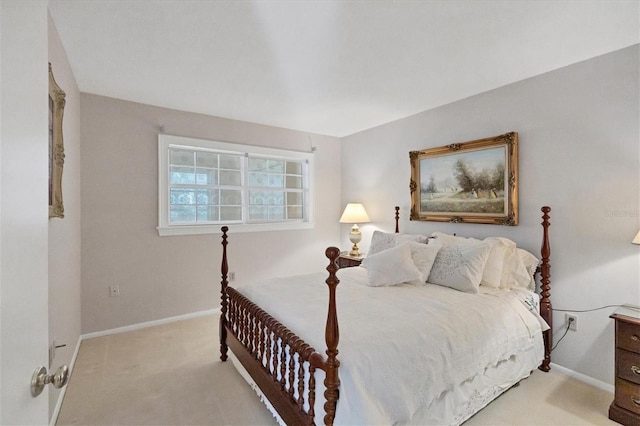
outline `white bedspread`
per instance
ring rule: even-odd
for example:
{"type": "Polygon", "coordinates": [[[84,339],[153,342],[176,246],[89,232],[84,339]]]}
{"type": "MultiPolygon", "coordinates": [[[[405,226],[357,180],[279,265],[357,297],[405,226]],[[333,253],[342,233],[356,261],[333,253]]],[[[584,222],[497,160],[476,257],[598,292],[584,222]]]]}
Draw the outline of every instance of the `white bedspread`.
{"type": "MultiPolygon", "coordinates": [[[[424,422],[429,405],[447,392],[502,362],[533,350],[534,355],[524,370],[534,369],[543,358],[540,322],[522,303],[522,293],[495,290],[478,294],[470,294],[435,285],[404,285],[389,287],[366,287],[366,270],[357,267],[340,270],[337,300],[340,334],[339,351],[341,388],[335,424],[418,424],[424,422]]],[[[327,312],[328,290],[325,282],[327,272],[309,275],[264,281],[256,285],[240,285],[237,289],[268,312],[321,353],[325,351],[324,328],[327,312]]]]}

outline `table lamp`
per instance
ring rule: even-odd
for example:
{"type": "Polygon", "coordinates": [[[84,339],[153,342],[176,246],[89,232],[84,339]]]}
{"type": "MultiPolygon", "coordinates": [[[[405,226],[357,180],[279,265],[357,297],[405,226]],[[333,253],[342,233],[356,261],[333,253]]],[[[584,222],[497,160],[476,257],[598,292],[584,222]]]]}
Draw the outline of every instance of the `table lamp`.
{"type": "Polygon", "coordinates": [[[635,244],[640,245],[640,230],[632,241],[632,244],[635,244]]]}
{"type": "Polygon", "coordinates": [[[361,242],[362,236],[357,224],[371,222],[362,203],[348,203],[340,219],[340,223],[353,223],[353,226],[349,235],[349,238],[353,245],[349,255],[358,257],[362,256],[356,243],[361,242]]]}

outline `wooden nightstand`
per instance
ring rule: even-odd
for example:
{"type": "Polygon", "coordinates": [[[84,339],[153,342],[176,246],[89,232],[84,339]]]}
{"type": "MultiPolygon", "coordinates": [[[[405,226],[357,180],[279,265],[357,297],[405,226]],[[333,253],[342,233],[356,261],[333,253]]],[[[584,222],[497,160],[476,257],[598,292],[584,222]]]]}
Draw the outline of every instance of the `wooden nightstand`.
{"type": "Polygon", "coordinates": [[[609,419],[625,425],[640,425],[640,310],[636,307],[620,307],[610,317],[615,320],[615,398],[609,408],[609,419]]]}
{"type": "Polygon", "coordinates": [[[352,256],[347,253],[349,252],[342,252],[339,257],[337,262],[339,267],[342,268],[360,266],[361,262],[365,256],[352,256]]]}

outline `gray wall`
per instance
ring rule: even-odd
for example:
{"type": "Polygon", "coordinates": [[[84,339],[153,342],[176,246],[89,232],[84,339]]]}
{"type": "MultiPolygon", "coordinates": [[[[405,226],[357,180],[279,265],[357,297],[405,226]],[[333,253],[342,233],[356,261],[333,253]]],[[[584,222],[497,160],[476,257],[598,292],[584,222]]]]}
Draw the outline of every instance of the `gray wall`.
{"type": "MultiPolygon", "coordinates": [[[[499,234],[511,238],[538,255],[540,244],[540,206],[551,205],[551,249],[552,300],[555,308],[580,310],[625,303],[640,305],[640,247],[629,243],[640,228],[639,46],[631,47],[532,78],[344,138],[343,142],[342,201],[362,200],[373,222],[362,227],[364,250],[374,228],[393,230],[393,205],[402,206],[401,231],[408,233],[455,232],[459,235],[482,237],[499,234]],[[408,152],[501,134],[515,130],[520,136],[519,175],[520,225],[516,227],[408,221],[410,202],[408,183],[410,175],[408,152]]],[[[579,330],[568,334],[552,355],[553,362],[607,383],[613,383],[613,325],[608,316],[615,309],[608,309],[578,314],[579,330]]],[[[563,330],[565,313],[556,312],[553,327],[557,339],[563,330]]],[[[346,247],[348,230],[343,228],[341,241],[346,247]]]]}
{"type": "MultiPolygon", "coordinates": [[[[65,348],[56,349],[52,367],[54,370],[61,365],[70,365],[81,331],[81,315],[80,300],[81,290],[80,183],[81,148],[80,133],[80,93],[53,21],[49,16],[48,23],[48,34],[49,58],[56,82],[66,93],[63,126],[63,135],[65,151],[65,159],[62,184],[65,218],[49,218],[49,343],[55,339],[57,344],[66,344],[65,348]]],[[[49,395],[50,399],[50,409],[52,412],[61,391],[51,387],[49,395]]]]}
{"type": "Polygon", "coordinates": [[[82,332],[87,333],[216,308],[219,304],[220,260],[221,250],[219,234],[163,237],[158,237],[157,136],[161,125],[167,134],[288,149],[309,151],[312,145],[317,147],[315,157],[315,229],[306,230],[231,234],[229,239],[230,271],[236,271],[236,280],[253,280],[257,278],[306,273],[324,268],[328,264],[323,252],[327,246],[336,244],[340,237],[340,139],[278,128],[166,109],[83,93],[82,99],[82,332]],[[109,297],[108,286],[120,285],[121,297],[109,297]]]}

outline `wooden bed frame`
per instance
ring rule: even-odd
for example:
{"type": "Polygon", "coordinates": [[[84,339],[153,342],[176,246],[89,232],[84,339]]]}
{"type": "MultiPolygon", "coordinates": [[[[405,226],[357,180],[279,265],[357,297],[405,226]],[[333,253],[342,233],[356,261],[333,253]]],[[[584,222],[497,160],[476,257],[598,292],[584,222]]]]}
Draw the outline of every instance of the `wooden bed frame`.
{"type": "MultiPolygon", "coordinates": [[[[325,372],[324,389],[325,425],[333,425],[339,393],[340,380],[338,373],[340,362],[337,358],[338,352],[339,332],[336,302],[336,288],[339,283],[336,273],[339,268],[336,261],[341,251],[335,247],[326,248],[325,256],[329,259],[327,284],[329,288],[328,312],[325,330],[326,357],[307,344],[281,323],[230,286],[228,282],[227,241],[228,226],[222,229],[221,298],[220,334],[221,361],[227,361],[229,347],[286,424],[314,424],[316,395],[315,371],[319,369],[325,372]]],[[[548,234],[550,206],[541,208],[543,233],[541,252],[541,262],[536,271],[540,276],[540,314],[548,324],[552,326],[552,309],[550,297],[550,246],[548,234]]],[[[546,372],[550,370],[550,356],[552,344],[552,329],[543,332],[545,351],[544,359],[539,369],[546,372]]],[[[398,233],[399,207],[395,207],[396,234],[398,233]]]]}

